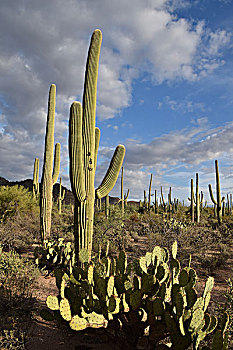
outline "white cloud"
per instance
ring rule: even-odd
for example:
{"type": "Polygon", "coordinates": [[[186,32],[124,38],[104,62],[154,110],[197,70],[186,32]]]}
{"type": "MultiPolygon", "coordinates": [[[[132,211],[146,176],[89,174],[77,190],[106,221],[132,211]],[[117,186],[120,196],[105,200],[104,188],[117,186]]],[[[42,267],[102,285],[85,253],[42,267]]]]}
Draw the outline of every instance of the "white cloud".
{"type": "MultiPolygon", "coordinates": [[[[100,60],[97,111],[100,120],[113,118],[132,103],[132,82],[144,73],[157,83],[167,80],[184,79],[193,80],[216,69],[223,61],[219,61],[219,51],[229,43],[230,37],[227,32],[219,29],[214,32],[206,29],[202,21],[194,24],[191,19],[177,18],[172,11],[176,7],[185,5],[185,1],[150,0],[146,2],[142,0],[130,0],[100,0],[96,1],[74,0],[63,1],[59,0],[52,0],[45,2],[30,0],[19,1],[11,0],[1,4],[0,19],[0,111],[5,117],[1,127],[3,131],[0,142],[5,151],[5,155],[1,155],[1,173],[9,179],[18,175],[29,174],[29,166],[37,155],[43,157],[44,132],[46,120],[48,91],[51,83],[57,84],[56,131],[56,142],[61,142],[64,152],[63,169],[67,161],[67,123],[70,105],[73,100],[82,98],[84,71],[90,35],[94,29],[100,27],[103,33],[103,42],[100,60]],[[208,43],[206,51],[202,51],[203,40],[208,43]]],[[[181,135],[170,135],[177,150],[189,138],[186,134],[182,140],[181,135]]],[[[163,137],[158,141],[163,147],[163,153],[166,159],[169,146],[163,137]]],[[[148,145],[140,145],[141,149],[147,150],[150,154],[154,154],[148,145]]]]}

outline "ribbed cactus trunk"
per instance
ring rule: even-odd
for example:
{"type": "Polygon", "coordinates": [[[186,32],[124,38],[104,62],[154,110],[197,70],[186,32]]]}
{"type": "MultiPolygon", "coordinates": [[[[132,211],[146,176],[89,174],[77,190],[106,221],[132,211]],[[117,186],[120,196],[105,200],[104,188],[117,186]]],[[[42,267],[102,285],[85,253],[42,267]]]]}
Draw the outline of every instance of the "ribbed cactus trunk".
{"type": "Polygon", "coordinates": [[[95,127],[96,101],[98,69],[100,50],[102,38],[102,34],[100,30],[95,30],[92,36],[86,66],[83,100],[83,108],[80,102],[74,102],[71,107],[70,111],[69,134],[70,179],[71,181],[71,186],[75,199],[74,231],[76,263],[80,258],[80,253],[83,248],[88,254],[88,259],[90,262],[92,249],[94,210],[94,205],[95,197],[99,199],[105,197],[111,190],[114,186],[118,177],[122,164],[124,158],[125,150],[124,146],[119,145],[116,149],[107,172],[101,184],[95,192],[94,182],[100,136],[100,130],[95,127]]]}
{"type": "Polygon", "coordinates": [[[158,213],[158,209],[157,194],[157,190],[155,190],[154,195],[155,196],[154,201],[154,211],[156,215],[158,213]]]}
{"type": "Polygon", "coordinates": [[[39,192],[39,159],[37,158],[36,157],[34,163],[33,180],[33,197],[36,197],[39,192]]]}
{"type": "Polygon", "coordinates": [[[216,187],[217,199],[216,201],[213,195],[211,184],[209,184],[209,191],[211,199],[215,206],[215,210],[217,215],[219,225],[220,224],[222,223],[222,203],[226,202],[225,201],[225,197],[222,197],[221,199],[220,182],[218,165],[218,161],[216,159],[215,162],[216,180],[216,187]]]}
{"type": "Polygon", "coordinates": [[[151,173],[150,180],[149,188],[148,199],[148,209],[150,212],[151,204],[151,193],[152,183],[152,179],[153,175],[151,173]]]}
{"type": "Polygon", "coordinates": [[[125,167],[122,167],[121,180],[121,213],[123,217],[124,215],[124,195],[123,184],[124,168],[125,167]]]}
{"type": "Polygon", "coordinates": [[[44,161],[42,174],[41,185],[40,208],[40,229],[42,242],[50,235],[51,227],[52,200],[53,185],[56,183],[59,174],[60,164],[60,145],[58,142],[55,147],[54,167],[53,164],[54,132],[55,111],[56,91],[56,87],[53,83],[50,88],[49,96],[48,109],[47,123],[45,141],[44,161]]]}
{"type": "Polygon", "coordinates": [[[196,222],[199,223],[200,221],[200,203],[199,188],[199,180],[198,173],[196,173],[196,205],[195,209],[196,215],[196,222]]]}
{"type": "Polygon", "coordinates": [[[190,209],[191,215],[191,222],[194,222],[194,192],[193,183],[193,179],[191,179],[191,205],[190,209]]]}

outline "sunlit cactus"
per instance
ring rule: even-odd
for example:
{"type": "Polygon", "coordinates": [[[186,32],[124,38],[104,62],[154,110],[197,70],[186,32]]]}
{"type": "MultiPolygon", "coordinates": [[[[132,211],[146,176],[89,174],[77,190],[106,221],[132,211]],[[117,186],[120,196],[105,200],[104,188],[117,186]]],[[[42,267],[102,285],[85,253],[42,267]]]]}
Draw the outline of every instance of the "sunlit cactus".
{"type": "Polygon", "coordinates": [[[95,174],[100,135],[100,130],[95,127],[97,82],[100,50],[102,38],[101,30],[96,29],[92,36],[87,60],[85,78],[83,100],[83,105],[79,102],[74,102],[71,107],[70,111],[69,132],[69,144],[70,174],[71,186],[75,199],[74,230],[76,259],[78,262],[80,250],[84,249],[88,250],[89,259],[91,259],[93,231],[94,204],[95,198],[99,199],[104,197],[111,191],[115,184],[119,174],[123,161],[125,153],[125,147],[119,144],[116,149],[106,174],[100,186],[95,191],[94,184],[95,174]]]}
{"type": "Polygon", "coordinates": [[[215,206],[218,220],[218,223],[221,224],[222,222],[222,203],[223,205],[225,201],[225,197],[223,197],[221,198],[220,186],[220,182],[218,164],[218,160],[215,160],[216,179],[216,189],[217,197],[216,201],[213,195],[211,184],[209,184],[209,191],[211,199],[215,206]]]}
{"type": "Polygon", "coordinates": [[[53,163],[54,133],[55,110],[56,96],[56,86],[52,83],[49,93],[48,110],[46,131],[45,142],[44,161],[42,174],[41,185],[40,208],[40,228],[42,243],[50,235],[51,225],[52,199],[53,186],[56,182],[58,178],[59,174],[60,166],[60,143],[56,143],[55,147],[54,166],[53,163]]]}

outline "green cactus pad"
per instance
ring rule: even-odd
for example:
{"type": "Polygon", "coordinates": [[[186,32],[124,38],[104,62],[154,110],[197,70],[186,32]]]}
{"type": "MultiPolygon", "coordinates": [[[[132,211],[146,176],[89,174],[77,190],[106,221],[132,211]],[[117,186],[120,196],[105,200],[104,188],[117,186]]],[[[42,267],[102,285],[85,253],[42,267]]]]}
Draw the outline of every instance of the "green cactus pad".
{"type": "Polygon", "coordinates": [[[133,285],[132,284],[129,280],[126,280],[124,283],[124,287],[125,291],[127,291],[131,289],[132,289],[133,285]]]}
{"type": "Polygon", "coordinates": [[[188,329],[190,332],[197,331],[199,327],[203,324],[204,318],[204,311],[200,308],[198,308],[193,312],[190,324],[188,329]]]}
{"type": "Polygon", "coordinates": [[[103,325],[106,321],[106,320],[102,314],[99,314],[93,311],[93,312],[89,314],[88,313],[86,317],[88,321],[91,325],[92,328],[94,325],[95,324],[102,326],[103,326],[103,325]]]}
{"type": "Polygon", "coordinates": [[[181,287],[184,287],[188,284],[189,280],[189,275],[187,271],[186,270],[182,270],[180,273],[179,278],[179,283],[181,287]]]}
{"type": "Polygon", "coordinates": [[[182,316],[184,311],[184,299],[181,293],[179,291],[176,295],[176,313],[178,318],[182,316]]]}
{"type": "Polygon", "coordinates": [[[169,268],[167,264],[163,262],[163,263],[160,264],[157,269],[156,278],[161,282],[159,283],[163,283],[166,280],[169,275],[169,268]]]}
{"type": "Polygon", "coordinates": [[[66,283],[65,279],[62,279],[60,290],[60,292],[61,298],[65,298],[65,293],[66,283]]]}
{"type": "Polygon", "coordinates": [[[157,296],[153,302],[153,310],[154,316],[163,316],[164,314],[164,307],[162,298],[158,297],[157,296]]]}
{"type": "Polygon", "coordinates": [[[105,277],[106,275],[106,265],[101,263],[102,262],[99,262],[95,264],[94,271],[94,276],[96,276],[96,274],[100,277],[105,277]]]}
{"type": "Polygon", "coordinates": [[[186,270],[188,272],[189,276],[189,282],[185,285],[185,289],[189,289],[194,287],[196,283],[197,279],[197,275],[195,270],[191,268],[187,268],[189,267],[183,269],[186,270]]]}
{"type": "Polygon", "coordinates": [[[110,298],[113,293],[115,280],[114,281],[114,276],[110,276],[107,283],[107,294],[109,298],[110,298]]]}
{"type": "Polygon", "coordinates": [[[172,245],[172,257],[175,261],[176,258],[177,252],[177,241],[174,241],[172,245]]]}
{"type": "Polygon", "coordinates": [[[193,307],[197,299],[197,294],[195,290],[196,289],[191,288],[189,289],[185,289],[186,293],[187,308],[190,309],[193,307]]]}
{"type": "Polygon", "coordinates": [[[193,307],[193,311],[197,309],[198,308],[202,308],[203,310],[204,306],[204,299],[201,297],[197,298],[197,299],[193,307]]]}
{"type": "Polygon", "coordinates": [[[130,294],[130,305],[132,309],[132,310],[136,310],[140,307],[142,298],[142,294],[140,290],[136,290],[131,293],[133,294],[130,294]]]}
{"type": "Polygon", "coordinates": [[[210,293],[214,285],[214,278],[210,276],[209,276],[206,282],[204,291],[203,295],[204,299],[209,291],[210,293]]]}
{"type": "Polygon", "coordinates": [[[107,307],[109,312],[111,313],[115,311],[116,309],[116,300],[114,296],[112,295],[107,302],[107,307]]]}
{"type": "Polygon", "coordinates": [[[88,249],[84,248],[82,248],[79,252],[79,260],[81,263],[85,263],[88,262],[89,258],[88,249]]]}
{"type": "Polygon", "coordinates": [[[204,311],[206,311],[208,307],[211,297],[211,293],[209,292],[207,292],[207,293],[204,300],[204,311]]]}
{"type": "Polygon", "coordinates": [[[179,284],[174,284],[172,285],[171,294],[171,299],[173,306],[175,305],[176,301],[176,296],[180,290],[180,288],[179,284]]]}
{"type": "Polygon", "coordinates": [[[157,246],[155,246],[152,252],[152,260],[153,266],[156,262],[156,265],[158,265],[162,259],[162,251],[161,247],[157,246]]]}
{"type": "Polygon", "coordinates": [[[94,266],[92,264],[88,267],[87,276],[87,277],[89,284],[93,285],[93,280],[94,266]]]}
{"type": "Polygon", "coordinates": [[[60,313],[64,320],[69,321],[71,321],[72,318],[70,306],[68,299],[65,298],[61,300],[60,305],[60,313]]]}
{"type": "Polygon", "coordinates": [[[116,265],[117,271],[118,271],[122,274],[124,274],[126,270],[127,264],[127,257],[125,252],[124,251],[120,251],[119,255],[117,259],[116,265]]]}
{"type": "Polygon", "coordinates": [[[229,314],[226,312],[225,311],[222,317],[221,324],[221,329],[223,333],[225,332],[228,326],[229,322],[229,314]]]}
{"type": "Polygon", "coordinates": [[[152,253],[148,252],[147,252],[145,256],[146,261],[146,265],[147,267],[151,264],[152,260],[152,253]]]}
{"type": "Polygon", "coordinates": [[[59,310],[59,305],[58,298],[55,296],[49,295],[46,300],[46,303],[49,309],[54,310],[52,311],[59,310]]]}
{"type": "Polygon", "coordinates": [[[140,257],[139,262],[140,267],[144,273],[147,273],[147,264],[146,257],[144,256],[142,257],[140,257]]]}
{"type": "Polygon", "coordinates": [[[86,319],[85,318],[81,318],[77,315],[75,315],[71,320],[69,323],[69,325],[72,330],[79,331],[87,328],[88,327],[88,323],[86,319]]]}
{"type": "Polygon", "coordinates": [[[175,278],[178,274],[180,270],[180,265],[179,261],[173,258],[171,258],[170,265],[170,266],[172,270],[173,272],[174,270],[174,276],[175,278]]]}

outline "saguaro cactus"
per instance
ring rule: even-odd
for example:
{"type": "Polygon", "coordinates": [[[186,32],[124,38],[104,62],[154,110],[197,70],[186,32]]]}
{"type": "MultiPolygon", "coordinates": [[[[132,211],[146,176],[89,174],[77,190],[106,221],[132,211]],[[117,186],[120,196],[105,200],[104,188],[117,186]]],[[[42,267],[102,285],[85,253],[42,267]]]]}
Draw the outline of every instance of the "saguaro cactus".
{"type": "Polygon", "coordinates": [[[76,262],[79,258],[81,249],[88,250],[89,261],[91,258],[93,230],[94,203],[95,197],[99,199],[105,197],[111,190],[114,186],[118,177],[123,161],[125,153],[125,147],[119,144],[116,149],[107,172],[101,184],[95,191],[94,186],[94,181],[99,143],[100,135],[100,130],[95,127],[96,101],[98,70],[99,59],[102,36],[101,30],[96,29],[92,36],[87,60],[85,78],[83,100],[83,108],[80,102],[74,102],[71,107],[70,111],[69,132],[69,144],[70,174],[71,186],[75,199],[74,227],[75,249],[76,262]]]}
{"type": "Polygon", "coordinates": [[[127,201],[129,194],[129,188],[127,192],[127,193],[124,194],[123,183],[124,171],[124,167],[122,167],[121,180],[121,200],[120,198],[121,205],[122,217],[124,214],[124,209],[126,205],[127,207],[127,201]]]}
{"type": "Polygon", "coordinates": [[[151,173],[150,180],[149,188],[148,199],[148,211],[150,211],[151,203],[151,194],[152,180],[153,175],[151,173]]]}
{"type": "Polygon", "coordinates": [[[216,207],[218,222],[220,225],[222,221],[222,203],[226,202],[225,201],[225,197],[223,197],[221,198],[220,186],[220,182],[218,164],[218,160],[215,160],[216,179],[216,187],[217,199],[216,201],[213,195],[211,184],[209,184],[209,190],[210,196],[212,201],[216,207]]]}
{"type": "Polygon", "coordinates": [[[37,158],[36,157],[34,163],[33,180],[33,197],[37,197],[36,196],[39,192],[39,181],[38,183],[39,177],[39,159],[37,158]]]}
{"type": "Polygon", "coordinates": [[[64,188],[62,192],[62,188],[61,181],[62,183],[62,178],[60,177],[59,191],[58,202],[58,211],[60,215],[61,213],[62,201],[64,200],[65,196],[65,190],[64,188]]]}
{"type": "Polygon", "coordinates": [[[55,147],[54,166],[53,165],[53,158],[54,136],[55,107],[56,91],[56,86],[52,83],[49,93],[48,110],[46,131],[45,142],[44,161],[42,174],[41,185],[40,208],[40,229],[42,242],[44,242],[45,238],[50,235],[51,225],[52,200],[52,196],[53,186],[56,182],[58,178],[59,174],[60,166],[60,143],[56,143],[55,147]]]}

